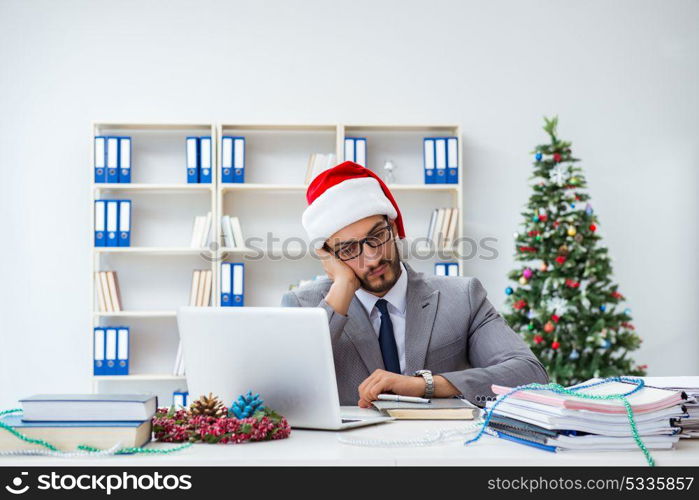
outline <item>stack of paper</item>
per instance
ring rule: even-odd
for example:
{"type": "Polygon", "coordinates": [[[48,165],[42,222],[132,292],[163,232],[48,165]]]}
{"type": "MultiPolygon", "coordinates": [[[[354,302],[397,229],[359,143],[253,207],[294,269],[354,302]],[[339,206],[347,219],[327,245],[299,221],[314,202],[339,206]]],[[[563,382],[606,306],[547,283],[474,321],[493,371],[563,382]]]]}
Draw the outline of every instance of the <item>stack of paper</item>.
{"type": "MultiPolygon", "coordinates": [[[[625,406],[621,400],[595,400],[559,394],[549,390],[530,390],[518,391],[503,399],[503,395],[509,392],[512,388],[495,385],[491,388],[498,396],[495,401],[488,402],[487,409],[493,411],[489,425],[499,437],[552,451],[567,450],[582,450],[611,451],[637,448],[625,406]]],[[[640,437],[648,449],[671,449],[679,439],[680,428],[677,423],[688,416],[684,408],[685,396],[679,391],[649,387],[644,388],[626,397],[632,409],[640,437]]],[[[612,382],[580,390],[581,395],[606,395],[627,393],[634,388],[633,384],[621,382],[612,382]]],[[[578,385],[587,385],[600,379],[593,379],[578,385]]]]}
{"type": "Polygon", "coordinates": [[[684,404],[687,412],[687,416],[681,419],[678,424],[682,430],[680,434],[680,438],[695,438],[699,437],[699,376],[676,376],[672,377],[642,377],[647,385],[656,387],[684,392],[688,398],[684,404]]]}

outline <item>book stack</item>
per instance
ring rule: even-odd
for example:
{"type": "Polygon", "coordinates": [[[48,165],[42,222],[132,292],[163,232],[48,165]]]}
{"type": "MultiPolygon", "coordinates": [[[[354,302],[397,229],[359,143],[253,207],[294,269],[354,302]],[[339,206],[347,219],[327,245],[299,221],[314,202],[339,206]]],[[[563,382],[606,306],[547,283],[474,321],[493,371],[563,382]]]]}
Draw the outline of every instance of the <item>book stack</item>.
{"type": "Polygon", "coordinates": [[[447,248],[453,245],[459,216],[459,208],[438,208],[433,211],[428,230],[427,239],[437,248],[447,248]]]}
{"type": "Polygon", "coordinates": [[[120,289],[116,271],[101,271],[95,273],[96,281],[96,285],[100,312],[121,312],[122,310],[120,289]]]}
{"type": "Polygon", "coordinates": [[[206,216],[195,216],[190,247],[193,248],[204,248],[211,242],[212,213],[208,212],[206,216]]]}
{"type": "Polygon", "coordinates": [[[336,155],[331,153],[327,154],[315,153],[310,156],[308,161],[305,179],[305,184],[307,185],[318,175],[324,171],[336,165],[336,155]]]}
{"type": "Polygon", "coordinates": [[[459,398],[432,398],[429,403],[417,403],[376,400],[372,402],[372,406],[384,415],[397,419],[414,420],[471,420],[478,416],[480,412],[479,408],[467,401],[459,398]]]}
{"type": "Polygon", "coordinates": [[[212,282],[212,270],[194,270],[193,273],[189,304],[190,306],[207,307],[210,305],[212,282]]]}
{"type": "MultiPolygon", "coordinates": [[[[103,449],[109,449],[117,445],[121,447],[140,447],[149,442],[151,435],[151,419],[157,409],[157,397],[151,394],[105,394],[71,395],[36,395],[20,400],[23,410],[22,414],[9,414],[2,417],[2,422],[16,429],[23,434],[31,438],[47,441],[62,451],[76,451],[78,444],[103,449]]],[[[1,432],[0,437],[0,450],[47,450],[40,445],[26,442],[7,432],[1,432]]]]}
{"type": "Polygon", "coordinates": [[[687,413],[686,417],[682,418],[678,424],[681,428],[680,438],[699,438],[699,376],[677,376],[673,377],[642,377],[647,385],[660,388],[681,391],[687,395],[687,399],[684,404],[687,413]]]}
{"type": "Polygon", "coordinates": [[[227,248],[244,248],[246,247],[241,225],[238,217],[225,215],[221,218],[221,226],[224,242],[224,246],[227,248]]]}
{"type": "MultiPolygon", "coordinates": [[[[514,393],[503,400],[503,395],[511,391],[509,387],[493,385],[492,389],[498,396],[494,401],[490,401],[485,405],[491,413],[489,427],[501,438],[551,451],[575,450],[606,451],[629,450],[638,448],[624,404],[621,400],[595,400],[561,394],[548,390],[523,390],[514,393]]],[[[680,428],[675,424],[686,415],[683,405],[686,397],[682,392],[651,387],[645,387],[626,398],[631,405],[639,436],[648,449],[671,449],[679,439],[680,428]]],[[[629,393],[636,384],[615,381],[578,390],[583,395],[608,395],[629,393]]],[[[584,386],[600,380],[593,379],[578,385],[584,386]]]]}

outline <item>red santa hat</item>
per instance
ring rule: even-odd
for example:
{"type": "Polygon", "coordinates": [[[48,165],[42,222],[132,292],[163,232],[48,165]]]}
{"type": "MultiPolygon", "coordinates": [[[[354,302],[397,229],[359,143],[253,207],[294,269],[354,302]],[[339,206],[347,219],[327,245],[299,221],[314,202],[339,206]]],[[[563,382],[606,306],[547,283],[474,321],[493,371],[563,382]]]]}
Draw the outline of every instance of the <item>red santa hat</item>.
{"type": "Polygon", "coordinates": [[[346,161],[319,174],[310,184],[306,193],[308,205],[302,216],[302,224],[314,248],[320,248],[331,235],[348,225],[371,215],[386,215],[390,219],[395,221],[399,238],[405,237],[401,213],[389,189],[375,173],[351,161],[346,161]]]}

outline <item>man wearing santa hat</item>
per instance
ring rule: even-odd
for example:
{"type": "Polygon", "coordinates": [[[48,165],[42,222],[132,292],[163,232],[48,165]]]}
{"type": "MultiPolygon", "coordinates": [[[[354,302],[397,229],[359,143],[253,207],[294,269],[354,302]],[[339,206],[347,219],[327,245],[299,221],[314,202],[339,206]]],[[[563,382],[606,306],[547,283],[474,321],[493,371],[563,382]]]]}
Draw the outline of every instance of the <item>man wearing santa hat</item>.
{"type": "Polygon", "coordinates": [[[439,398],[459,395],[480,405],[493,396],[491,384],[513,386],[529,383],[548,383],[548,377],[544,368],[519,336],[510,328],[488,300],[481,281],[473,277],[430,276],[418,273],[400,259],[395,239],[405,237],[401,213],[387,186],[371,171],[355,163],[347,161],[321,173],[310,184],[307,191],[308,206],[301,217],[312,246],[321,259],[328,277],[286,293],[281,305],[296,307],[320,307],[327,311],[341,405],[368,406],[382,393],[439,398]]]}

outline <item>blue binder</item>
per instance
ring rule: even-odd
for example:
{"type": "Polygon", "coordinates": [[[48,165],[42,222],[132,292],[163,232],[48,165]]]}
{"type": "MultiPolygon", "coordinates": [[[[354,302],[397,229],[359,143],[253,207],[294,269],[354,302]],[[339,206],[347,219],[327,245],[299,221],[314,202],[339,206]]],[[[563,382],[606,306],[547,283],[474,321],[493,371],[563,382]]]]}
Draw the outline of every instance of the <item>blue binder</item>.
{"type": "Polygon", "coordinates": [[[354,151],[355,163],[360,165],[366,167],[367,163],[366,153],[367,145],[367,138],[354,138],[354,151]]]}
{"type": "Polygon", "coordinates": [[[447,266],[447,276],[454,277],[459,276],[459,270],[458,263],[448,263],[447,266]]]}
{"type": "Polygon", "coordinates": [[[201,136],[199,139],[200,160],[199,165],[200,172],[199,183],[212,183],[212,141],[210,136],[201,136]]]}
{"type": "Polygon", "coordinates": [[[107,148],[106,161],[107,165],[106,182],[111,183],[119,183],[119,138],[110,136],[111,137],[107,137],[107,148]]]}
{"type": "Polygon", "coordinates": [[[131,183],[131,137],[119,137],[119,174],[118,183],[131,183]]]}
{"type": "Polygon", "coordinates": [[[186,137],[186,157],[187,179],[187,183],[199,183],[199,141],[198,137],[186,137]]]}
{"type": "Polygon", "coordinates": [[[118,375],[128,375],[129,371],[129,346],[130,328],[122,326],[117,329],[117,360],[115,374],[118,375]]]}
{"type": "Polygon", "coordinates": [[[433,184],[436,182],[435,167],[435,142],[434,138],[423,138],[424,175],[424,184],[433,184]]]}
{"type": "Polygon", "coordinates": [[[94,230],[94,247],[102,247],[107,246],[106,231],[106,200],[95,200],[94,230]]]}
{"type": "Polygon", "coordinates": [[[444,184],[448,181],[446,180],[447,164],[447,142],[445,137],[437,137],[435,140],[435,166],[436,178],[435,183],[440,184],[444,184]]]}
{"type": "Polygon", "coordinates": [[[221,265],[221,294],[220,301],[221,307],[229,307],[233,305],[232,301],[231,292],[232,268],[231,263],[223,262],[221,265]]]}
{"type": "Polygon", "coordinates": [[[94,183],[105,183],[107,178],[106,171],[106,136],[95,136],[94,141],[94,183]]]}
{"type": "Polygon", "coordinates": [[[435,263],[434,266],[434,274],[437,276],[447,276],[447,264],[445,263],[435,263]]]}
{"type": "Polygon", "coordinates": [[[221,151],[221,183],[233,183],[233,150],[234,138],[230,136],[222,136],[221,151]]]}
{"type": "Polygon", "coordinates": [[[244,183],[245,175],[245,137],[234,137],[234,148],[233,163],[234,167],[233,172],[233,183],[244,183]]]}
{"type": "Polygon", "coordinates": [[[106,200],[106,236],[107,242],[106,246],[111,247],[119,246],[117,236],[118,226],[119,200],[106,200]]]}
{"type": "Polygon", "coordinates": [[[123,247],[130,247],[131,219],[131,200],[119,200],[119,215],[118,219],[119,229],[119,233],[118,246],[123,247]]]}
{"type": "Polygon", "coordinates": [[[173,392],[173,399],[172,404],[176,409],[183,408],[187,408],[189,401],[189,394],[187,391],[177,390],[173,392]]]}
{"type": "Polygon", "coordinates": [[[446,182],[449,184],[458,184],[458,179],[459,162],[458,153],[458,137],[449,137],[446,139],[447,143],[447,175],[446,182]]]}
{"type": "Polygon", "coordinates": [[[244,306],[244,263],[232,263],[231,289],[232,291],[232,306],[239,307],[244,306]]]}
{"type": "Polygon", "coordinates": [[[114,327],[105,327],[106,334],[105,339],[105,360],[106,364],[105,375],[117,375],[117,369],[116,363],[117,359],[117,329],[114,327]]]}
{"type": "Polygon", "coordinates": [[[344,161],[350,161],[355,162],[355,142],[354,138],[345,138],[344,143],[344,161]]]}
{"type": "Polygon", "coordinates": [[[105,355],[105,347],[106,345],[105,332],[104,328],[98,327],[93,328],[93,358],[94,362],[93,369],[93,374],[97,376],[106,374],[105,355]]]}

